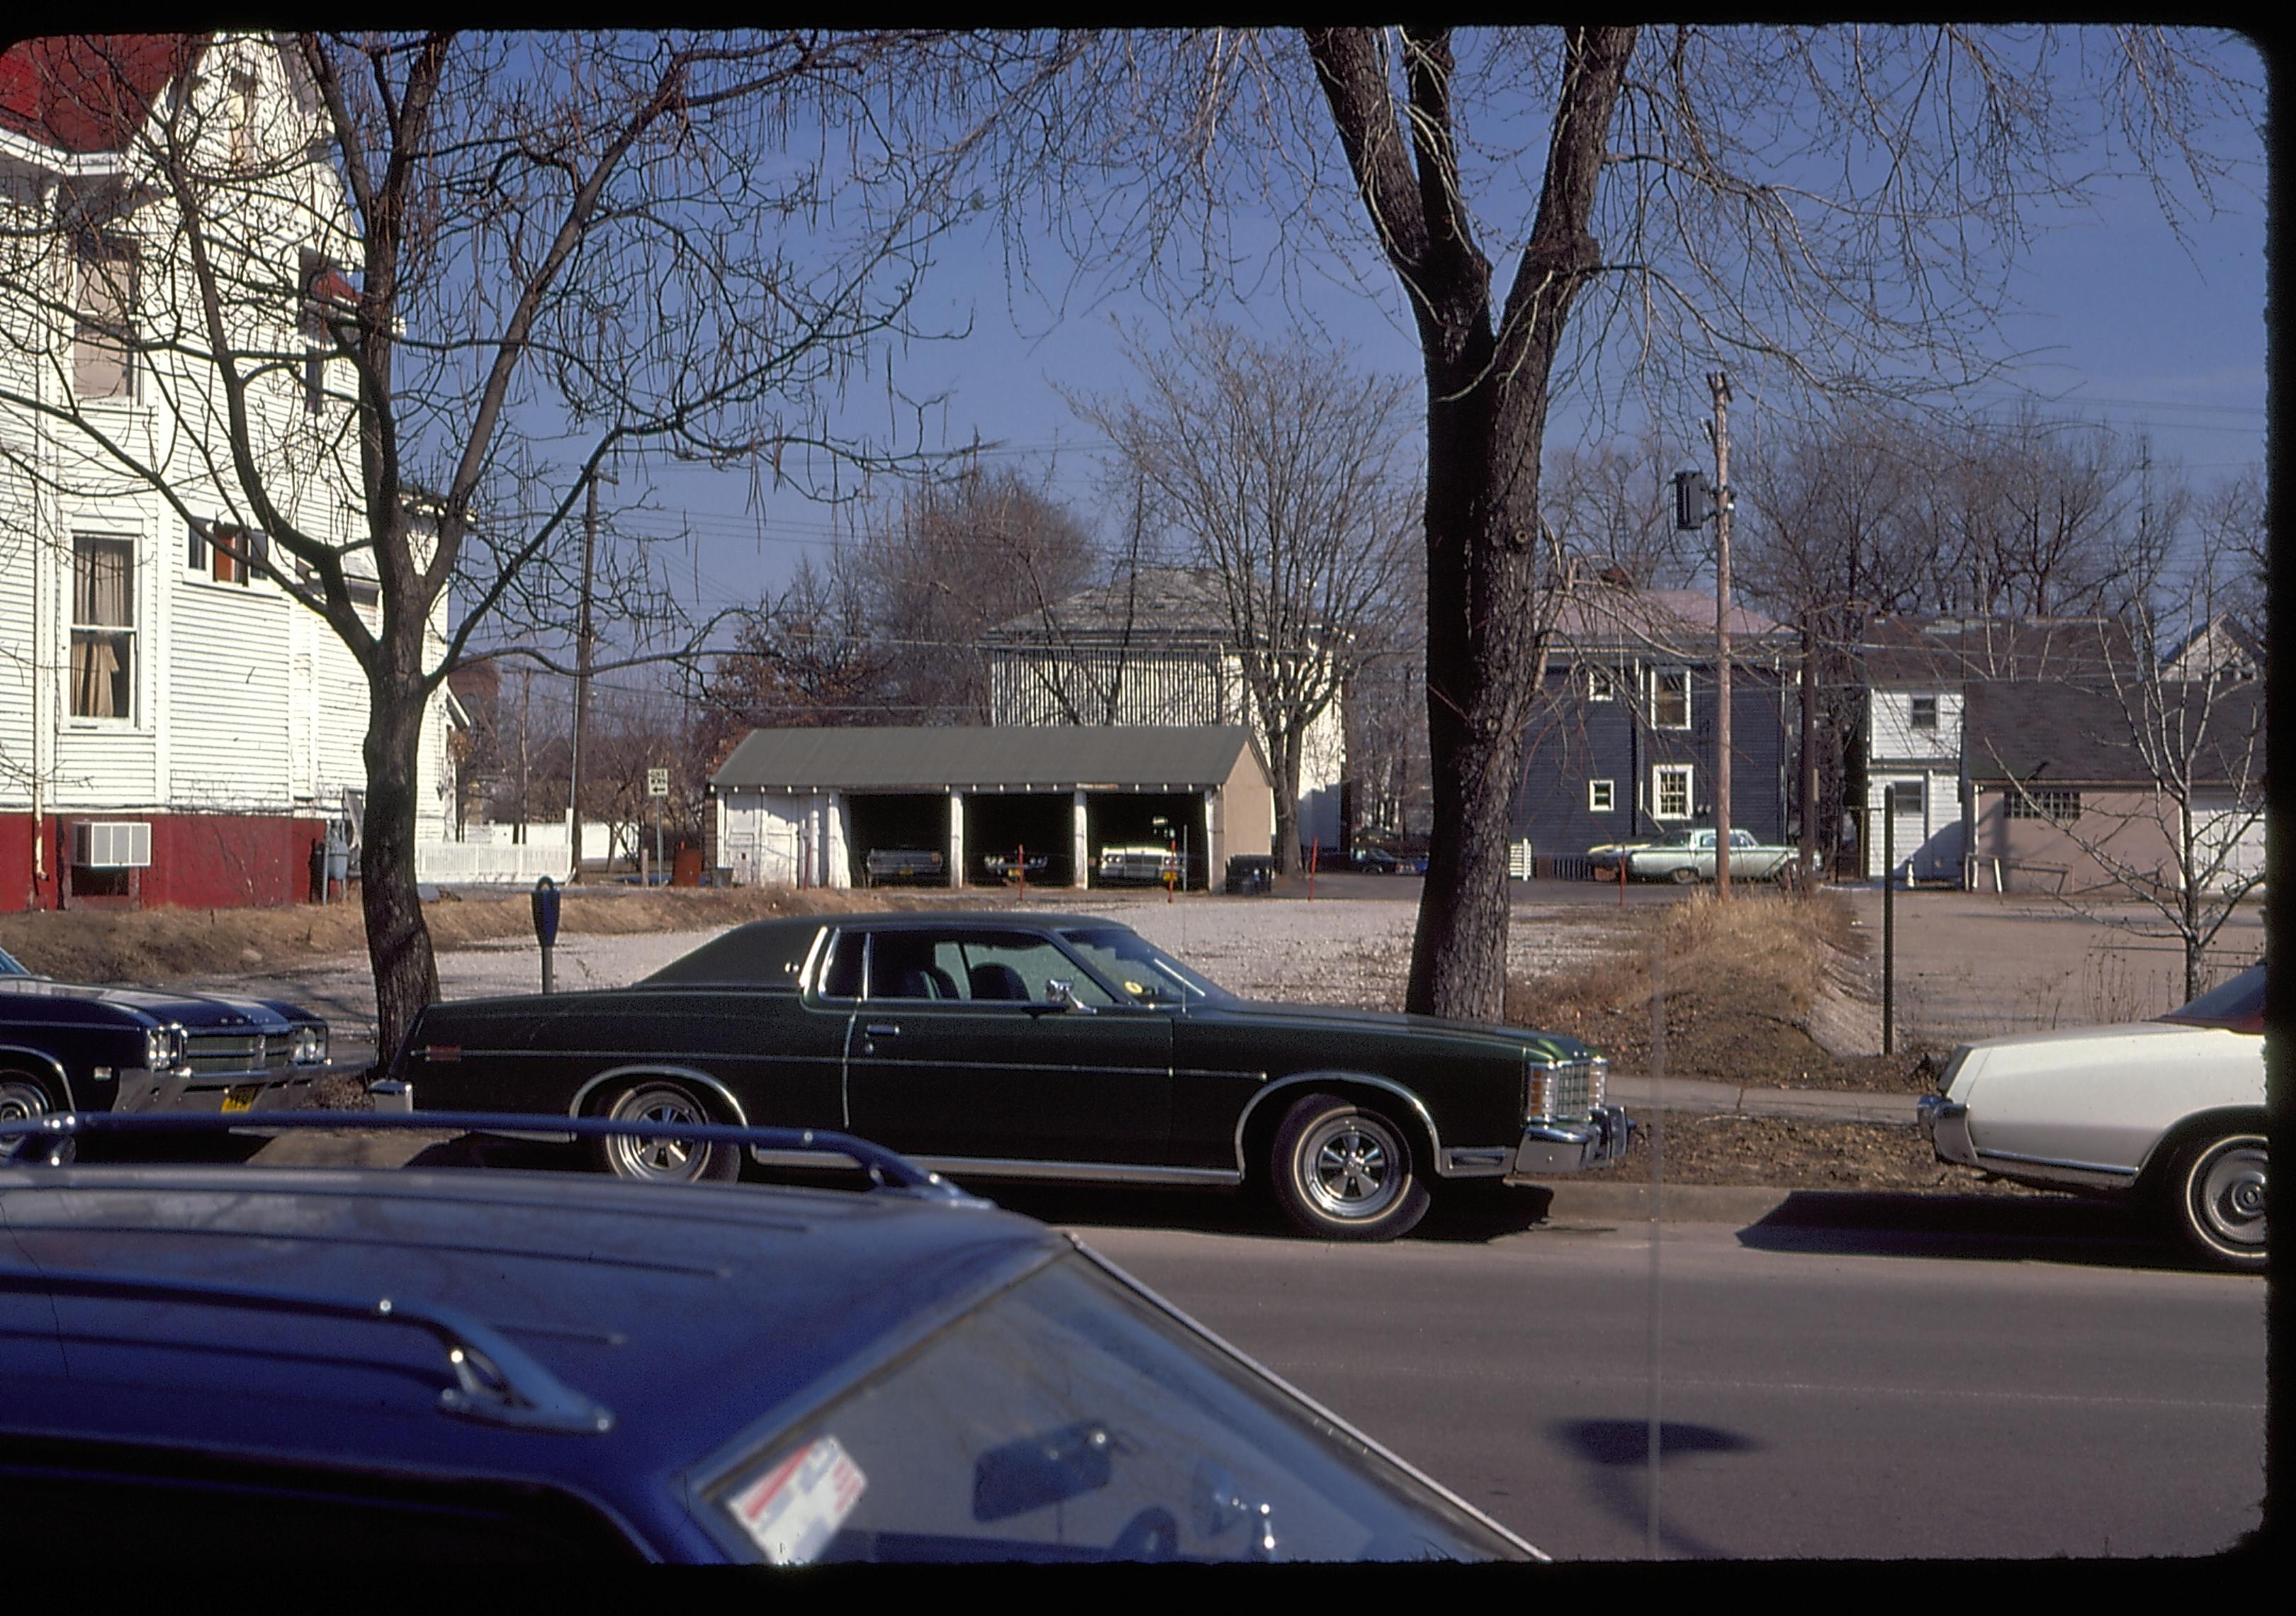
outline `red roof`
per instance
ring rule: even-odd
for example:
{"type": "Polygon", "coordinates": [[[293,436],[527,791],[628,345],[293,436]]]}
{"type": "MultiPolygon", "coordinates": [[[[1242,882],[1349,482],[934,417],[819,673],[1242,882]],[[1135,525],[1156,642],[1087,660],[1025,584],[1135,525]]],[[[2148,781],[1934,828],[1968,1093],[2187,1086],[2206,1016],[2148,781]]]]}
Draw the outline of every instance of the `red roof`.
{"type": "Polygon", "coordinates": [[[147,119],[160,88],[187,67],[204,39],[201,35],[120,35],[47,37],[20,42],[0,53],[0,125],[66,152],[78,154],[120,151],[147,119]]]}

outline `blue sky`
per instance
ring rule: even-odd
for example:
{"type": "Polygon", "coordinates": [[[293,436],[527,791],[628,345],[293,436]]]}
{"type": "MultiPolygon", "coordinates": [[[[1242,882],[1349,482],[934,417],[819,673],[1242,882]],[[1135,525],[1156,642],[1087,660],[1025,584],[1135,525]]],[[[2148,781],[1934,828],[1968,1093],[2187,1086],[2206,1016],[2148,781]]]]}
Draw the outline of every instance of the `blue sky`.
{"type": "MultiPolygon", "coordinates": [[[[2031,217],[2038,235],[2007,282],[2018,309],[1999,332],[1998,352],[2023,354],[2012,385],[1988,385],[1974,397],[1980,407],[2013,408],[2021,389],[2045,408],[2148,435],[2156,458],[2179,461],[2203,485],[2262,459],[2265,425],[2265,188],[2260,131],[2218,132],[2248,161],[2240,184],[2218,187],[2217,217],[2189,220],[2181,243],[2164,220],[2147,185],[2110,183],[2086,212],[2031,217]]],[[[1007,286],[1004,252],[986,226],[944,238],[913,316],[922,328],[970,331],[960,340],[913,342],[890,357],[898,389],[911,398],[946,395],[930,416],[928,448],[955,449],[979,439],[1006,460],[1045,472],[1087,523],[1112,534],[1096,494],[1104,446],[1072,413],[1062,391],[1119,390],[1128,379],[1113,322],[1141,325],[1153,340],[1169,337],[1175,321],[1149,299],[1088,280],[1053,291],[1007,286]]],[[[685,472],[654,477],[651,498],[665,511],[629,519],[633,528],[660,531],[685,521],[699,542],[680,551],[674,570],[682,591],[704,610],[750,602],[785,581],[802,554],[822,558],[857,513],[830,510],[786,492],[757,500],[748,476],[685,472]]],[[[1215,312],[1272,334],[1305,314],[1350,347],[1360,367],[1415,376],[1419,357],[1391,279],[1372,264],[1365,292],[1309,271],[1290,298],[1269,283],[1215,312]]],[[[857,432],[881,432],[890,424],[883,371],[873,369],[846,399],[844,419],[857,432]]],[[[1560,398],[1549,447],[1590,434],[1581,398],[1560,398]]],[[[1765,401],[1742,383],[1733,411],[1734,431],[1757,432],[1765,401]]],[[[2254,80],[2262,74],[2243,41],[2225,47],[2254,80]]],[[[1704,398],[1681,400],[1681,422],[1703,416],[1704,398]]],[[[1040,254],[1040,278],[1054,267],[1040,254]]]]}

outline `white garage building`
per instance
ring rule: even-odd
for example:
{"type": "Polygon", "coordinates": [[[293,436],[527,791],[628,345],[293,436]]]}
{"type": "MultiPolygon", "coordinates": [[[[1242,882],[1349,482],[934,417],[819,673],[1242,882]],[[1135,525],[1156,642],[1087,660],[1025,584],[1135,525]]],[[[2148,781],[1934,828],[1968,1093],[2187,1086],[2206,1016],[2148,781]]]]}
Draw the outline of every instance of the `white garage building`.
{"type": "Polygon", "coordinates": [[[898,880],[957,886],[1004,880],[1005,871],[1025,867],[1029,881],[1052,885],[1096,884],[1119,872],[1137,875],[1143,856],[1163,849],[1193,889],[1220,880],[1231,855],[1271,853],[1275,822],[1271,773],[1250,731],[1241,726],[997,726],[864,728],[781,728],[751,730],[713,777],[713,865],[735,884],[855,886],[898,880]]]}

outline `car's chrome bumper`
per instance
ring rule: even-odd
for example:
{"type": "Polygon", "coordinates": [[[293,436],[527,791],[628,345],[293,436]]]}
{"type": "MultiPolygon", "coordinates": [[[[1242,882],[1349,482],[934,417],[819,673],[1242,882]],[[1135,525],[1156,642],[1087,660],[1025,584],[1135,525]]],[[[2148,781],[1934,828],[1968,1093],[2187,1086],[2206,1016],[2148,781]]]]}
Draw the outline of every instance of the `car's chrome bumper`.
{"type": "Polygon", "coordinates": [[[1972,1166],[1978,1165],[1970,1133],[1967,1104],[1950,1101],[1941,1095],[1923,1095],[1917,1102],[1916,1122],[1923,1137],[1931,1143],[1934,1153],[1939,1160],[1972,1166]]]}
{"type": "Polygon", "coordinates": [[[1509,1177],[1535,1177],[1599,1167],[1625,1155],[1634,1125],[1622,1106],[1609,1104],[1594,1107],[1587,1121],[1569,1123],[1534,1122],[1525,1127],[1509,1177]]]}
{"type": "Polygon", "coordinates": [[[187,1084],[152,1108],[191,1113],[260,1112],[295,1109],[305,1103],[313,1083],[330,1070],[331,1062],[294,1066],[283,1071],[201,1075],[197,1087],[187,1084]]]}

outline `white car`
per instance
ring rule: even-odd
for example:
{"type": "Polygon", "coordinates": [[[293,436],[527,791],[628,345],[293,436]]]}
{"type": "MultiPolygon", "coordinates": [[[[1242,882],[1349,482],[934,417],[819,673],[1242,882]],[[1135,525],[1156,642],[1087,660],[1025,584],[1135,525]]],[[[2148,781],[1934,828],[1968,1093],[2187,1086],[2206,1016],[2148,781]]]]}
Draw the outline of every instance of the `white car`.
{"type": "Polygon", "coordinates": [[[1940,1079],[1940,1092],[1920,1101],[1919,1122],[1939,1157],[2036,1186],[2134,1197],[2148,1202],[2202,1257],[2221,1267],[2261,1272],[2266,1264],[2267,1152],[2263,1053],[2266,966],[2260,964],[2174,1012],[2151,1021],[1988,1040],[1956,1049],[1940,1079]]]}

